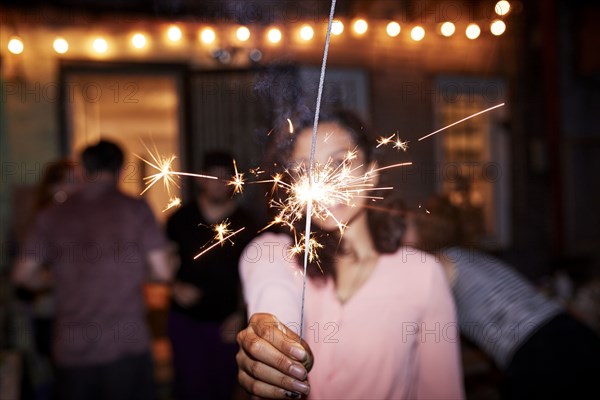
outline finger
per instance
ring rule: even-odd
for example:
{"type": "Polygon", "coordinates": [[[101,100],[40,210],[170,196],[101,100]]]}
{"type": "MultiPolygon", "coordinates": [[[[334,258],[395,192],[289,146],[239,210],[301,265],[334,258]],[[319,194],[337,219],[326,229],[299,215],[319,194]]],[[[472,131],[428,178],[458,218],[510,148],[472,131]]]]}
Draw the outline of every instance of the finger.
{"type": "MultiPolygon", "coordinates": [[[[237,361],[240,369],[250,376],[258,380],[289,391],[299,392],[306,395],[310,392],[310,388],[306,381],[303,382],[304,378],[296,379],[288,374],[280,372],[280,371],[260,361],[255,360],[249,357],[242,351],[237,354],[237,361]]],[[[302,367],[296,364],[295,367],[303,369],[301,373],[306,377],[306,373],[302,367]]]]}
{"type": "Polygon", "coordinates": [[[297,392],[285,390],[285,389],[257,380],[243,371],[240,370],[238,374],[238,379],[241,385],[245,390],[254,395],[262,398],[273,399],[301,399],[301,394],[297,392]]]}
{"type": "MultiPolygon", "coordinates": [[[[276,348],[271,342],[257,335],[250,326],[238,334],[238,342],[240,346],[240,350],[238,359],[238,363],[246,362],[246,358],[263,363],[277,370],[282,373],[300,380],[305,380],[307,375],[307,371],[304,366],[276,348]]],[[[262,378],[261,376],[253,375],[257,378],[262,378]]],[[[274,335],[281,335],[281,333],[277,333],[274,335]]],[[[246,372],[251,372],[249,368],[246,372]]]]}
{"type": "Polygon", "coordinates": [[[303,341],[301,345],[300,337],[292,330],[278,320],[275,316],[269,315],[266,317],[261,317],[258,314],[256,319],[253,317],[250,321],[249,327],[259,336],[269,342],[281,352],[300,362],[304,362],[308,360],[309,354],[306,349],[309,346],[303,341]]]}

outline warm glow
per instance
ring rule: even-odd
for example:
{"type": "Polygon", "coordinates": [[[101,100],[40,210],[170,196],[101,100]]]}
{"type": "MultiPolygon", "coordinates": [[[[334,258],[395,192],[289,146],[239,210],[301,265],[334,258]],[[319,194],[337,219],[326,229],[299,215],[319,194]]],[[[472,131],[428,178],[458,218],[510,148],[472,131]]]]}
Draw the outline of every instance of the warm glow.
{"type": "Polygon", "coordinates": [[[307,41],[311,40],[312,39],[314,35],[314,31],[312,27],[308,25],[304,25],[300,30],[300,36],[302,40],[307,41]]]}
{"type": "Polygon", "coordinates": [[[502,0],[503,1],[498,1],[495,6],[495,11],[497,15],[503,16],[508,14],[510,10],[510,4],[508,1],[502,0]]]}
{"type": "Polygon", "coordinates": [[[386,30],[387,34],[391,37],[395,37],[399,35],[401,30],[401,26],[396,22],[394,21],[390,21],[392,22],[389,22],[386,28],[386,30]]]}
{"type": "Polygon", "coordinates": [[[415,26],[411,31],[411,38],[415,41],[419,41],[423,39],[425,35],[425,31],[423,27],[419,26],[415,26]]]}
{"type": "Polygon", "coordinates": [[[344,29],[344,24],[339,20],[335,20],[333,21],[332,22],[331,33],[334,35],[340,35],[343,33],[344,29]]]}
{"type": "Polygon", "coordinates": [[[247,41],[250,37],[250,31],[247,27],[243,26],[240,26],[236,31],[236,36],[239,41],[243,42],[247,41]]]}
{"type": "Polygon", "coordinates": [[[466,29],[466,35],[469,39],[473,40],[479,37],[481,30],[477,24],[473,23],[471,25],[470,23],[466,29]]]}
{"type": "Polygon", "coordinates": [[[68,42],[64,39],[59,37],[55,39],[53,43],[53,47],[56,52],[60,54],[63,54],[67,52],[69,48],[68,42]]]}
{"type": "Polygon", "coordinates": [[[131,42],[134,47],[138,49],[141,49],[145,47],[147,43],[147,39],[144,35],[140,33],[137,33],[133,35],[131,42]]]}
{"type": "Polygon", "coordinates": [[[359,19],[354,22],[353,27],[354,31],[358,34],[361,35],[365,33],[368,29],[368,23],[363,19],[359,19]]]}
{"type": "Polygon", "coordinates": [[[282,34],[280,30],[276,28],[271,28],[268,32],[267,37],[270,42],[274,44],[278,43],[280,42],[282,38],[282,34]]]}
{"type": "Polygon", "coordinates": [[[491,23],[490,28],[492,34],[496,36],[502,35],[505,31],[506,30],[506,26],[504,22],[500,20],[496,20],[491,23]]]}
{"type": "Polygon", "coordinates": [[[200,36],[200,40],[205,44],[211,44],[215,41],[216,37],[216,35],[215,31],[211,28],[205,28],[201,31],[200,36]]]}
{"type": "Polygon", "coordinates": [[[455,27],[454,23],[450,22],[444,22],[441,26],[440,30],[442,35],[446,37],[448,37],[452,36],[455,32],[455,27]]]}
{"type": "Polygon", "coordinates": [[[93,46],[94,51],[101,54],[101,53],[105,53],[108,49],[108,44],[106,40],[102,38],[99,38],[95,39],[92,46],[93,46]]]}
{"type": "Polygon", "coordinates": [[[16,37],[12,37],[8,43],[8,49],[11,53],[16,54],[20,54],[22,53],[24,49],[24,45],[21,39],[16,37]]]}
{"type": "Polygon", "coordinates": [[[174,25],[170,27],[169,28],[167,32],[167,36],[171,41],[176,42],[182,39],[182,32],[180,28],[174,25]]]}

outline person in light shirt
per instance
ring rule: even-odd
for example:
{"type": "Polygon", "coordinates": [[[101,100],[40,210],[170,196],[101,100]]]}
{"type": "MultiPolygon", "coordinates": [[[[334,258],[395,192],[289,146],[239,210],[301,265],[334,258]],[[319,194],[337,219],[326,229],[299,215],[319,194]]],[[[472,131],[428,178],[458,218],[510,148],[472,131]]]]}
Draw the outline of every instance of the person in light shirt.
{"type": "MultiPolygon", "coordinates": [[[[246,390],[260,397],[278,399],[307,397],[311,399],[458,399],[464,398],[458,343],[458,336],[454,304],[441,267],[432,256],[402,245],[403,219],[394,209],[380,210],[391,206],[389,201],[373,202],[357,195],[350,204],[340,203],[328,207],[333,216],[323,219],[313,218],[313,232],[322,245],[320,268],[309,264],[302,342],[297,334],[300,323],[302,285],[301,258],[291,257],[288,251],[294,240],[289,234],[264,233],[248,245],[240,262],[240,272],[250,320],[247,327],[238,334],[239,351],[237,355],[239,381],[246,390]],[[336,220],[346,225],[342,238],[336,220]]],[[[314,165],[342,164],[349,150],[358,150],[352,166],[356,175],[366,174],[376,163],[373,154],[375,148],[362,122],[353,114],[342,110],[321,116],[314,165]]],[[[280,165],[291,168],[299,164],[308,165],[311,147],[312,119],[294,121],[296,135],[283,135],[276,152],[280,157],[280,165]]],[[[302,233],[304,221],[300,221],[297,230],[302,233]]],[[[377,176],[369,181],[377,186],[377,176]]]]}

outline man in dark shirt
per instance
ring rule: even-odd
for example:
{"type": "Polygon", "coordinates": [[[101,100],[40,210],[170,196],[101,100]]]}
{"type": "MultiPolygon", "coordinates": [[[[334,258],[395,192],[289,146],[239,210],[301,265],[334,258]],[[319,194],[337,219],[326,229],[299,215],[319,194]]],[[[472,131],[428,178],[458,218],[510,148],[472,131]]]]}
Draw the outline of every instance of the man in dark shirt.
{"type": "Polygon", "coordinates": [[[161,281],[170,281],[172,269],[168,259],[167,242],[150,209],[143,200],[125,195],[118,189],[117,185],[123,161],[123,153],[117,145],[106,140],[84,149],[81,157],[85,172],[85,181],[82,189],[63,203],[49,207],[40,214],[15,266],[12,277],[15,283],[35,289],[54,283],[56,296],[56,321],[53,351],[58,370],[57,376],[60,400],[127,399],[153,399],[153,376],[149,334],[146,324],[146,312],[142,294],[142,283],[150,276],[161,281]],[[43,265],[48,265],[52,273],[52,281],[43,272],[43,265]]]}
{"type": "Polygon", "coordinates": [[[173,299],[169,319],[169,335],[172,343],[175,380],[175,395],[178,400],[197,399],[230,399],[236,383],[237,372],[235,358],[237,347],[235,340],[236,331],[243,322],[243,308],[238,271],[238,261],[242,251],[251,239],[255,231],[251,218],[239,207],[232,195],[232,188],[225,183],[234,173],[232,156],[220,153],[209,153],[204,160],[204,173],[219,177],[218,181],[205,179],[197,181],[200,191],[196,199],[175,212],[167,222],[167,236],[177,244],[181,263],[173,289],[173,299]],[[215,235],[214,226],[220,223],[229,223],[228,229],[233,232],[241,228],[246,228],[237,235],[194,260],[204,245],[213,243],[215,235]]]}

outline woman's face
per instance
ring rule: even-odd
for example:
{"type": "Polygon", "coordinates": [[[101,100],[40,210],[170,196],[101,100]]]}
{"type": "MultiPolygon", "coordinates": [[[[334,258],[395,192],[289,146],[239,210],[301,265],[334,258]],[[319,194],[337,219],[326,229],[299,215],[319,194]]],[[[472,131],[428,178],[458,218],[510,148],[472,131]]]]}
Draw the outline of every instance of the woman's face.
{"type": "MultiPolygon", "coordinates": [[[[349,152],[355,150],[356,146],[349,132],[337,123],[333,122],[324,122],[319,125],[314,161],[316,165],[324,166],[329,162],[334,167],[343,163],[349,152]]],[[[362,210],[366,199],[354,196],[350,203],[340,202],[327,207],[333,216],[322,219],[313,217],[313,222],[320,226],[323,230],[331,231],[339,228],[338,222],[342,224],[347,224],[362,210]]],[[[311,148],[312,134],[312,128],[306,128],[298,133],[292,155],[292,162],[296,165],[302,165],[308,169],[311,148]]],[[[368,165],[356,168],[365,163],[364,154],[359,150],[356,154],[356,158],[351,161],[352,175],[359,176],[367,172],[368,165]]]]}

